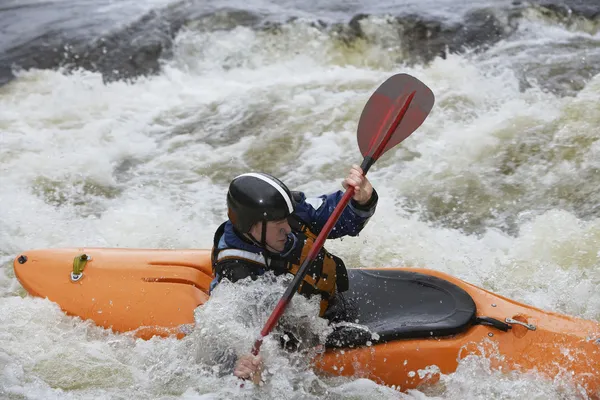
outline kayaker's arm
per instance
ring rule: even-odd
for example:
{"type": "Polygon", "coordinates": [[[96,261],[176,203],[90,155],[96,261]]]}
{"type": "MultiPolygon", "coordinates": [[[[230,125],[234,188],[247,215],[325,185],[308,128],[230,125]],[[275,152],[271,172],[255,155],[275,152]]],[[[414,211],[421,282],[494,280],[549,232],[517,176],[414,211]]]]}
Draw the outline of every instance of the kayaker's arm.
{"type": "MultiPolygon", "coordinates": [[[[296,214],[303,220],[311,224],[311,230],[316,233],[320,231],[342,197],[345,192],[337,191],[337,192],[315,198],[306,198],[305,194],[301,192],[293,192],[296,203],[296,214]]],[[[328,237],[332,239],[347,236],[355,236],[362,230],[376,210],[378,199],[378,194],[374,188],[371,197],[365,204],[360,204],[354,200],[350,201],[349,205],[345,208],[328,237]]]]}

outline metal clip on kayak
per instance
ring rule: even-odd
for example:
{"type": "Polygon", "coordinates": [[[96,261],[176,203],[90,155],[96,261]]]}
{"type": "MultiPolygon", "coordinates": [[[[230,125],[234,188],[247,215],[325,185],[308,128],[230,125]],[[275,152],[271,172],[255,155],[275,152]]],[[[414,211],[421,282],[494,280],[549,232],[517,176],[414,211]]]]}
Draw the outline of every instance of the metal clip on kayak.
{"type": "Polygon", "coordinates": [[[73,265],[73,270],[70,276],[72,282],[76,282],[81,279],[83,275],[83,271],[88,261],[92,258],[86,254],[82,254],[74,258],[73,265]]]}
{"type": "Polygon", "coordinates": [[[534,331],[536,330],[536,326],[532,324],[530,324],[510,318],[507,317],[504,321],[508,324],[515,324],[523,326],[528,329],[534,331]]]}

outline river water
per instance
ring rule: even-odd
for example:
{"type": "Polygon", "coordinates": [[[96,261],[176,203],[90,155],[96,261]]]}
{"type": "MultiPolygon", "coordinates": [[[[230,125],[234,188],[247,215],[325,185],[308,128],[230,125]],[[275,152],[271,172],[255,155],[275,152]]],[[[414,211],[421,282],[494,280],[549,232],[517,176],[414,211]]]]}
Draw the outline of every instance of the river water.
{"type": "MultiPolygon", "coordinates": [[[[278,399],[517,399],[582,398],[582,394],[564,382],[545,380],[533,374],[500,373],[489,369],[488,358],[469,358],[433,387],[402,393],[363,379],[332,379],[316,376],[303,362],[266,345],[266,365],[273,374],[265,388],[239,388],[235,379],[219,373],[202,351],[211,345],[249,349],[255,332],[240,332],[243,309],[252,305],[251,298],[226,286],[197,311],[197,331],[184,339],[137,340],[127,335],[116,335],[62,313],[56,304],[26,296],[11,270],[13,258],[26,249],[68,247],[210,248],[214,230],[226,218],[225,195],[230,178],[249,170],[273,173],[294,189],[315,195],[337,190],[349,166],[360,162],[355,129],[363,106],[374,89],[390,75],[404,71],[424,81],[436,94],[436,105],[423,126],[402,145],[386,154],[368,174],[381,197],[377,212],[359,237],[327,242],[327,248],[355,267],[412,265],[440,270],[498,293],[544,309],[600,321],[600,6],[594,1],[530,3],[503,1],[352,1],[308,2],[304,1],[230,0],[216,4],[200,1],[7,1],[0,6],[0,307],[0,399],[218,399],[241,398],[278,399]]],[[[295,298],[293,309],[310,314],[316,304],[295,298]]],[[[250,290],[278,292],[258,281],[250,290]]],[[[308,329],[321,330],[323,321],[313,320],[308,329]]]]}

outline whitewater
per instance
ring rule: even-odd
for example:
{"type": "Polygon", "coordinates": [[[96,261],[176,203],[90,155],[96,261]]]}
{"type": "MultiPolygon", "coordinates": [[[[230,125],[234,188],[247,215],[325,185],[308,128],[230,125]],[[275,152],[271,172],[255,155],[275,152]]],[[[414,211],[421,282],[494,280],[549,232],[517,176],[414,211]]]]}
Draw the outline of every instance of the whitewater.
{"type": "MultiPolygon", "coordinates": [[[[14,19],[25,11],[10,2],[0,10],[3,83],[0,94],[0,399],[523,399],[578,399],[586,396],[563,380],[550,381],[534,374],[500,372],[489,368],[493,355],[463,359],[457,371],[429,387],[404,393],[365,379],[329,378],[316,375],[302,358],[278,350],[275,343],[265,344],[269,382],[261,388],[241,387],[235,377],[221,374],[204,349],[214,345],[249,351],[255,335],[240,322],[252,304],[252,290],[267,293],[276,299],[281,290],[257,281],[242,292],[226,285],[196,311],[197,326],[187,338],[141,340],[127,334],[116,334],[64,314],[53,302],[28,296],[13,274],[12,261],[22,250],[60,247],[211,248],[214,230],[227,218],[225,198],[229,181],[241,172],[260,171],[276,175],[291,188],[313,196],[338,190],[349,167],[362,161],[356,142],[356,129],[362,108],[373,91],[392,74],[409,73],[429,85],[437,102],[423,126],[401,145],[384,155],[368,173],[381,198],[376,213],[358,237],[327,241],[326,247],[350,267],[415,266],[442,271],[501,295],[544,309],[600,322],[600,8],[590,1],[552,7],[508,2],[408,2],[404,8],[389,2],[332,3],[327,8],[303,3],[255,1],[225,3],[222,8],[197,2],[100,3],[86,16],[87,2],[28,2],[29,12],[40,10],[35,20],[55,9],[60,18],[46,20],[65,34],[46,38],[62,47],[42,50],[35,41],[21,40],[33,27],[14,19]],[[143,50],[144,60],[133,64],[118,52],[143,50]],[[69,39],[87,27],[90,37],[69,47],[69,39]],[[153,54],[141,37],[158,44],[161,51],[153,54]],[[139,24],[141,14],[153,24],[139,24]]],[[[310,316],[316,304],[296,296],[291,312],[310,316]]],[[[270,311],[267,306],[253,313],[250,324],[258,330],[270,311]]],[[[322,319],[306,322],[317,334],[326,328],[322,319]]]]}

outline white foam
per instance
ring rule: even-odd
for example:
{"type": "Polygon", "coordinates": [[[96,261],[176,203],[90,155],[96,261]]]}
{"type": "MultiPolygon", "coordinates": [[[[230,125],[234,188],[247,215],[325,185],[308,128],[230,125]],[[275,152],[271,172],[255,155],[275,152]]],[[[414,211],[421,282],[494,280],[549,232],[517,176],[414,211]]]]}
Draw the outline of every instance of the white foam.
{"type": "MultiPolygon", "coordinates": [[[[238,174],[257,167],[279,176],[293,188],[315,195],[338,189],[349,165],[361,162],[355,141],[357,120],[369,94],[388,76],[399,71],[413,74],[432,87],[438,102],[424,125],[399,148],[388,152],[368,174],[381,196],[377,212],[359,237],[327,242],[327,248],[344,258],[349,266],[415,265],[444,271],[481,286],[543,308],[598,320],[600,316],[598,236],[600,221],[592,216],[583,217],[563,208],[536,209],[552,187],[569,181],[590,184],[579,175],[598,166],[599,141],[578,147],[577,160],[563,159],[541,162],[525,157],[521,167],[511,176],[498,174],[498,157],[512,144],[545,131],[566,143],[573,137],[597,138],[597,102],[600,78],[596,76],[576,98],[562,98],[535,87],[522,92],[517,75],[499,56],[453,55],[425,67],[394,64],[396,58],[381,47],[348,50],[313,28],[300,25],[275,37],[243,28],[203,35],[189,30],[178,37],[175,58],[161,74],[132,82],[103,83],[100,75],[86,72],[28,71],[0,91],[0,249],[5,275],[0,280],[0,375],[0,392],[37,398],[103,398],[122,397],[207,398],[291,398],[297,390],[306,398],[363,396],[367,398],[484,398],[484,394],[532,393],[549,398],[561,397],[561,385],[524,374],[506,376],[481,368],[481,359],[463,362],[457,373],[444,377],[444,386],[436,392],[413,391],[405,395],[365,380],[325,380],[267,343],[270,365],[274,372],[270,385],[255,392],[250,386],[240,390],[236,378],[214,374],[208,362],[195,359],[198,342],[193,339],[139,341],[125,335],[113,335],[66,316],[48,302],[16,296],[16,281],[8,272],[12,257],[29,248],[80,246],[210,248],[214,231],[224,218],[227,181],[238,174]],[[494,199],[511,195],[501,190],[503,184],[525,183],[528,190],[513,202],[532,201],[533,206],[517,212],[513,232],[494,225],[505,217],[501,212],[483,220],[478,234],[471,234],[427,217],[428,200],[440,196],[475,215],[495,207],[494,199]],[[79,390],[71,390],[77,370],[86,375],[79,390]]],[[[247,350],[261,324],[258,320],[244,330],[224,312],[229,304],[250,307],[252,302],[226,290],[198,312],[223,343],[247,350]]]]}

